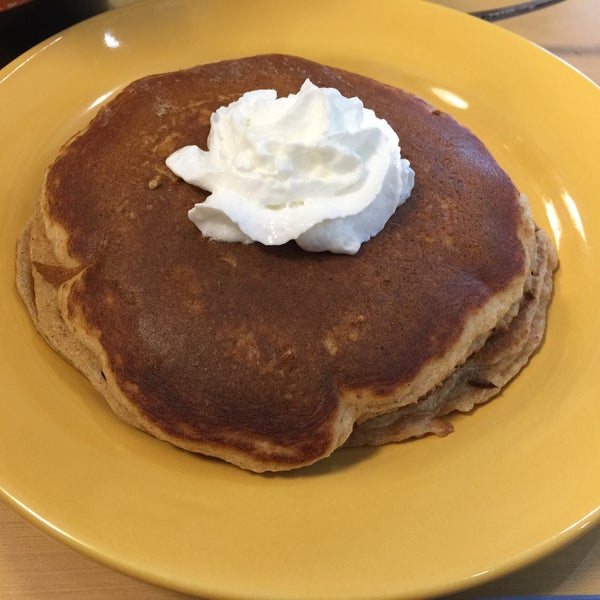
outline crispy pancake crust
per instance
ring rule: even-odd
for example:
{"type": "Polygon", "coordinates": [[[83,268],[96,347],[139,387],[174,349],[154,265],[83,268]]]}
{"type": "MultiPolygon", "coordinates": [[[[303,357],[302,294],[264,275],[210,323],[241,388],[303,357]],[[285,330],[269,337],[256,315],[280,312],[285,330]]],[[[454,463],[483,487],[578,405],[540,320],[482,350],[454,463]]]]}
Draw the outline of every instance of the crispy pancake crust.
{"type": "Polygon", "coordinates": [[[498,325],[481,349],[475,352],[443,382],[415,403],[403,406],[393,412],[374,417],[356,426],[345,446],[376,446],[422,436],[429,433],[445,436],[454,431],[451,421],[444,417],[455,411],[468,412],[496,395],[524,367],[544,336],[547,307],[552,295],[553,272],[557,266],[557,255],[547,235],[538,228],[536,235],[538,241],[536,262],[529,277],[515,316],[506,323],[498,325]]]}
{"type": "Polygon", "coordinates": [[[481,346],[495,326],[519,304],[538,252],[531,214],[513,184],[477,138],[451,118],[410,94],[361,76],[290,56],[272,55],[223,62],[137,80],[103,108],[84,133],[67,143],[49,170],[39,210],[31,225],[29,257],[21,242],[20,287],[36,323],[49,342],[84,372],[122,418],[142,429],[182,447],[218,457],[255,471],[288,469],[313,463],[346,442],[356,422],[363,422],[417,401],[443,382],[481,346]],[[281,96],[296,92],[306,77],[317,85],[335,87],[345,96],[358,96],[397,131],[404,155],[416,172],[415,189],[382,231],[355,256],[306,253],[292,243],[277,248],[207,241],[187,218],[187,210],[207,195],[173,176],[163,162],[173,150],[190,143],[205,147],[211,112],[253,89],[275,88],[281,96]]]}

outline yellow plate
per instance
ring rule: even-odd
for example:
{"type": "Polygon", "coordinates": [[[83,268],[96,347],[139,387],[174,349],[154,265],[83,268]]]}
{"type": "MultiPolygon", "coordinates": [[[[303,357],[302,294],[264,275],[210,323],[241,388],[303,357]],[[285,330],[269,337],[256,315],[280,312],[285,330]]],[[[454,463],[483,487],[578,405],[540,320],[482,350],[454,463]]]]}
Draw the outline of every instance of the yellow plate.
{"type": "Polygon", "coordinates": [[[0,168],[1,318],[0,495],[33,523],[79,551],[134,576],[209,598],[412,598],[461,589],[501,575],[558,548],[598,520],[600,500],[599,316],[600,228],[598,148],[600,91],[580,74],[538,48],[494,26],[428,3],[394,0],[367,6],[363,0],[296,2],[170,0],[138,4],[89,20],[46,42],[0,71],[0,168]],[[33,207],[44,169],[64,141],[87,122],[99,104],[135,77],[211,61],[271,51],[293,53],[360,72],[416,92],[474,129],[530,199],[537,221],[552,233],[560,252],[561,265],[544,348],[502,396],[469,416],[456,418],[456,432],[445,439],[431,438],[376,450],[344,450],[313,468],[286,475],[259,476],[177,450],[119,422],[83,378],[45,345],[35,332],[13,286],[14,241],[33,207]]]}

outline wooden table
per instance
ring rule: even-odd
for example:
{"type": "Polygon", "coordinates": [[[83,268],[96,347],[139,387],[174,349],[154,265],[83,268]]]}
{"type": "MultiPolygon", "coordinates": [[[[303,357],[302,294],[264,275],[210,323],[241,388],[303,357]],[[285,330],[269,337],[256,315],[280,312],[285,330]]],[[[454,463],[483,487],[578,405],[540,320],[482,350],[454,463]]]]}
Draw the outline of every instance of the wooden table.
{"type": "MultiPolygon", "coordinates": [[[[0,596],[3,600],[102,599],[171,600],[188,598],[183,594],[159,588],[133,579],[94,562],[46,536],[0,503],[0,596]]],[[[464,600],[514,595],[571,594],[600,594],[600,526],[589,531],[575,542],[538,563],[482,587],[452,596],[450,600],[464,600]]],[[[573,65],[594,81],[600,84],[600,0],[568,0],[535,13],[502,21],[498,24],[544,47],[573,65]]],[[[500,0],[436,0],[436,3],[463,10],[479,10],[509,4],[500,0]]],[[[121,4],[127,0],[115,0],[121,4]]]]}

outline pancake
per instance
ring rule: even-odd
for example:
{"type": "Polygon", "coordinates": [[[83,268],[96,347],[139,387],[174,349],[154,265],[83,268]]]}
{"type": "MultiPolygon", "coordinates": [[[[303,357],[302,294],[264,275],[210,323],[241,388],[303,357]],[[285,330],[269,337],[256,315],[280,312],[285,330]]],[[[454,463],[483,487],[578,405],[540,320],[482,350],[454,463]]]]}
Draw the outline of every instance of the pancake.
{"type": "Polygon", "coordinates": [[[291,56],[267,55],[221,62],[135,80],[101,110],[85,131],[69,141],[49,168],[38,206],[20,238],[17,256],[17,284],[37,328],[49,344],[86,375],[119,416],[140,429],[184,449],[219,458],[256,472],[290,470],[325,458],[342,445],[377,445],[433,432],[443,436],[452,429],[445,416],[455,410],[467,410],[497,394],[526,363],[541,341],[556,263],[555,251],[544,233],[536,229],[527,202],[480,141],[456,121],[415,96],[363,76],[291,56]],[[318,86],[337,88],[346,97],[357,96],[398,133],[403,153],[417,174],[413,192],[380,233],[353,256],[304,252],[293,242],[277,247],[216,242],[204,238],[187,217],[187,210],[208,195],[176,178],[165,166],[166,157],[187,143],[206,147],[211,112],[253,89],[275,89],[280,96],[296,92],[307,77],[318,86]]]}

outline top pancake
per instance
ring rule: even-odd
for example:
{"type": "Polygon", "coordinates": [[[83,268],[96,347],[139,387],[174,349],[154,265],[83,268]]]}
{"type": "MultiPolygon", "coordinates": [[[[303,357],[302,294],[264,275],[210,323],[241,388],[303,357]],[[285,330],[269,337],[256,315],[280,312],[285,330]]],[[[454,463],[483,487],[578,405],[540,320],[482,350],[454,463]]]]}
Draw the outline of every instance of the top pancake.
{"type": "Polygon", "coordinates": [[[419,98],[364,77],[294,57],[271,55],[223,62],[137,80],[101,110],[86,131],[68,143],[48,172],[40,209],[42,259],[33,269],[56,288],[57,307],[70,335],[90,351],[86,361],[100,371],[103,392],[114,407],[120,405],[136,425],[183,447],[221,457],[252,470],[286,469],[311,463],[329,454],[350,436],[354,422],[393,410],[417,399],[441,382],[481,344],[496,324],[520,298],[535,250],[533,222],[513,184],[475,135],[419,98]],[[398,133],[403,154],[416,172],[415,189],[378,236],[363,245],[357,256],[307,253],[292,243],[279,247],[222,243],[205,239],[187,217],[187,211],[207,194],[177,179],[163,164],[168,154],[191,143],[206,148],[210,114],[250,90],[272,88],[281,96],[296,92],[307,77],[318,86],[337,88],[345,97],[357,96],[398,133]],[[62,279],[52,282],[42,263],[63,266],[62,279]]]}

